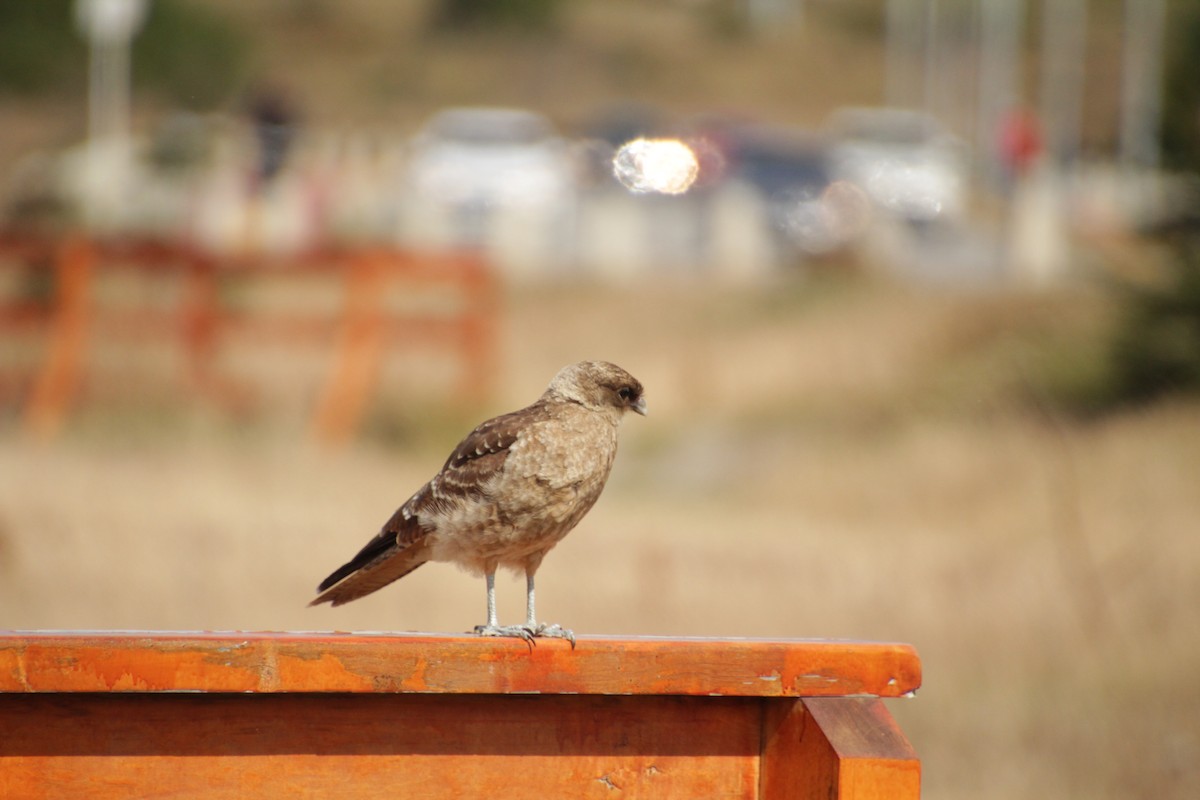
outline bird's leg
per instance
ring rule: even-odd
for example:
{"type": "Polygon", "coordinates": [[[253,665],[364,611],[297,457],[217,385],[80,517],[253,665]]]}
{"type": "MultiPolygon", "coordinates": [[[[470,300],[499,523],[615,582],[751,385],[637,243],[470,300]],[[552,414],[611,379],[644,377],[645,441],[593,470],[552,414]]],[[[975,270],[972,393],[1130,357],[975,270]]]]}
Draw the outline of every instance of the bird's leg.
{"type": "Polygon", "coordinates": [[[486,575],[487,609],[487,627],[497,627],[498,623],[495,596],[495,573],[493,569],[486,575]]]}
{"type": "Polygon", "coordinates": [[[527,569],[526,572],[527,592],[526,625],[532,630],[536,630],[537,627],[535,609],[535,590],[534,571],[527,569]]]}
{"type": "Polygon", "coordinates": [[[495,566],[487,570],[486,574],[487,596],[487,624],[474,627],[474,631],[477,635],[519,638],[532,645],[534,633],[531,627],[515,625],[511,626],[499,626],[498,622],[495,598],[495,566]]]}
{"type": "Polygon", "coordinates": [[[536,623],[535,610],[535,582],[534,577],[536,570],[536,566],[526,568],[527,592],[527,612],[526,625],[528,629],[532,631],[534,636],[554,638],[563,638],[568,640],[573,650],[576,643],[573,631],[563,628],[557,624],[536,623]]]}

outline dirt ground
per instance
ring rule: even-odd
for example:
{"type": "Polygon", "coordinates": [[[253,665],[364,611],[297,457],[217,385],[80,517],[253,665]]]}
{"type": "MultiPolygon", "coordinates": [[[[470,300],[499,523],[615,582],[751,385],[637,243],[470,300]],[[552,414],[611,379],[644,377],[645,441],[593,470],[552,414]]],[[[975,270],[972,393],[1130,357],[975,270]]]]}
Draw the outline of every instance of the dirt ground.
{"type": "MultiPolygon", "coordinates": [[[[0,431],[0,626],[14,628],[465,631],[484,618],[483,583],[444,565],[428,565],[392,587],[341,609],[305,608],[318,581],[355,551],[440,462],[475,419],[532,401],[559,366],[583,358],[606,358],[625,366],[647,385],[650,416],[628,420],[614,475],[598,506],[546,561],[539,576],[539,612],[581,633],[863,638],[912,642],[924,657],[925,685],[915,698],[890,703],[923,759],[927,798],[1191,796],[1200,759],[1200,688],[1193,676],[1200,661],[1200,405],[1175,402],[1086,422],[1035,409],[1026,391],[1058,363],[1062,342],[1096,336],[1108,314],[1104,300],[1082,289],[1036,295],[955,293],[817,280],[755,289],[668,284],[637,289],[513,289],[505,299],[501,366],[492,397],[444,405],[428,365],[399,359],[390,364],[364,438],[335,451],[307,441],[302,421],[314,388],[303,378],[261,376],[257,412],[235,419],[181,396],[147,413],[127,397],[106,395],[103,365],[95,365],[82,408],[59,439],[41,444],[21,434],[10,412],[0,431]]],[[[501,620],[514,621],[523,613],[522,584],[506,577],[499,584],[501,620]]]]}

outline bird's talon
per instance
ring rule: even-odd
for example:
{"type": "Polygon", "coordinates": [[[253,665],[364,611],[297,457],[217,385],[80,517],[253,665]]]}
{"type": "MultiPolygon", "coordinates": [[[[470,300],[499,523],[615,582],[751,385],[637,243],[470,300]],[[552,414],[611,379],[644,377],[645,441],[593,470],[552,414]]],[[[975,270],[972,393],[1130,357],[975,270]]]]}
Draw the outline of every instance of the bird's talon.
{"type": "Polygon", "coordinates": [[[549,624],[543,623],[533,632],[535,636],[550,638],[559,638],[566,639],[574,650],[576,644],[574,633],[569,629],[564,628],[557,624],[549,624]]]}
{"type": "Polygon", "coordinates": [[[520,625],[501,626],[485,625],[479,625],[474,628],[474,634],[482,636],[518,638],[532,646],[537,645],[534,640],[535,632],[527,627],[520,625]]]}

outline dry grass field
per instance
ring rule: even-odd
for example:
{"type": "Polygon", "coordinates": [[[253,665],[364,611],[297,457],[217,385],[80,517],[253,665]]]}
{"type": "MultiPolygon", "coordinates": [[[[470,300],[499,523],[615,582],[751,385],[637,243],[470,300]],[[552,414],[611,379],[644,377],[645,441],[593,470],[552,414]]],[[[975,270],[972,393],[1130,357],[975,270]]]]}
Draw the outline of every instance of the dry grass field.
{"type": "MultiPolygon", "coordinates": [[[[1039,391],[1095,349],[1111,311],[1103,295],[1081,288],[1039,295],[958,293],[829,280],[753,289],[675,284],[630,289],[514,288],[505,296],[501,369],[493,398],[444,404],[437,361],[396,358],[360,444],[329,451],[306,441],[302,418],[315,389],[302,370],[260,381],[257,410],[235,419],[162,386],[152,412],[122,393],[106,393],[103,369],[94,370],[86,406],[57,441],[38,444],[20,435],[10,413],[0,434],[0,626],[14,628],[467,630],[484,617],[483,583],[443,565],[429,565],[380,593],[341,609],[305,609],[318,580],[349,556],[440,462],[475,419],[531,401],[561,364],[589,356],[614,360],[647,385],[651,416],[628,420],[613,480],[594,512],[546,561],[538,582],[541,615],[585,633],[864,638],[913,642],[924,656],[925,685],[916,698],[891,704],[924,760],[927,798],[1193,797],[1200,760],[1200,683],[1200,406],[1179,401],[1084,422],[1036,406],[1039,391]]],[[[520,618],[522,585],[506,577],[499,585],[502,621],[520,618]]]]}

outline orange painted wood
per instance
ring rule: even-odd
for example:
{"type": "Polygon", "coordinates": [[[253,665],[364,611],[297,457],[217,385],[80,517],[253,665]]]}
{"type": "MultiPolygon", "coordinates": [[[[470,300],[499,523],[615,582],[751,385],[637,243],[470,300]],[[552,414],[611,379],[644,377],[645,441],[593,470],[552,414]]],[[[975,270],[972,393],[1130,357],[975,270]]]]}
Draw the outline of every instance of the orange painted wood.
{"type": "Polygon", "coordinates": [[[807,698],[803,702],[811,718],[838,757],[837,796],[854,800],[900,800],[920,797],[921,770],[920,760],[882,701],[870,698],[807,698]]]}
{"type": "Polygon", "coordinates": [[[39,438],[51,438],[61,427],[80,380],[82,355],[87,343],[89,308],[89,293],[95,255],[92,246],[82,238],[69,238],[57,250],[55,261],[55,307],[47,355],[33,385],[24,415],[24,427],[39,438]]]}
{"type": "Polygon", "coordinates": [[[692,639],[579,637],[575,650],[562,640],[541,640],[533,648],[517,640],[434,634],[144,633],[77,632],[0,634],[0,692],[202,691],[207,692],[382,692],[715,695],[773,697],[870,695],[894,698],[916,690],[920,683],[920,661],[912,646],[901,644],[816,640],[692,639]]]}
{"type": "Polygon", "coordinates": [[[481,255],[477,252],[461,253],[458,260],[467,307],[473,312],[462,315],[458,329],[461,344],[465,357],[465,367],[460,385],[464,394],[470,397],[484,397],[493,381],[493,373],[499,360],[497,353],[499,309],[499,296],[498,287],[481,255]]]}
{"type": "Polygon", "coordinates": [[[214,396],[220,395],[222,389],[221,383],[214,374],[213,365],[217,351],[219,310],[219,285],[215,263],[207,259],[195,258],[189,264],[184,280],[183,300],[178,315],[187,358],[189,381],[196,390],[214,396]]]}
{"type": "MultiPolygon", "coordinates": [[[[169,240],[126,238],[92,240],[79,236],[58,242],[47,237],[0,230],[0,255],[27,261],[58,252],[57,294],[50,322],[51,345],[26,407],[26,427],[47,438],[61,427],[78,377],[85,335],[178,338],[187,353],[189,379],[199,391],[233,403],[236,393],[212,369],[221,343],[231,338],[265,340],[282,344],[341,342],[311,426],[318,437],[331,442],[346,440],[357,430],[387,348],[394,345],[447,347],[463,369],[459,388],[464,396],[478,398],[489,390],[496,362],[495,325],[499,297],[494,275],[477,252],[415,252],[376,247],[350,249],[325,247],[279,256],[251,252],[218,255],[169,240]],[[250,316],[221,307],[221,285],[228,280],[285,282],[342,276],[348,287],[347,310],[342,320],[321,312],[263,312],[250,316]],[[181,304],[169,309],[123,308],[118,315],[90,305],[88,278],[93,274],[118,269],[176,276],[182,283],[181,304]],[[439,296],[429,304],[410,303],[407,309],[388,308],[384,290],[402,286],[409,297],[430,290],[439,296]]],[[[46,319],[45,310],[25,302],[7,303],[0,297],[0,325],[29,327],[46,319]]]]}
{"type": "Polygon", "coordinates": [[[61,633],[0,633],[0,797],[177,798],[325,797],[354,798],[568,797],[805,798],[911,798],[919,791],[919,764],[880,700],[863,694],[898,694],[918,688],[921,666],[911,646],[856,642],[581,637],[575,650],[559,640],[530,647],[517,640],[421,634],[61,633]]]}
{"type": "Polygon", "coordinates": [[[881,700],[861,697],[843,698],[821,697],[796,700],[789,705],[775,704],[765,715],[761,785],[762,796],[783,800],[825,800],[830,797],[864,800],[914,800],[920,796],[920,761],[881,700]]]}
{"type": "Polygon", "coordinates": [[[382,307],[386,261],[373,254],[364,254],[349,265],[345,275],[345,306],[338,355],[313,416],[312,426],[318,438],[329,444],[343,444],[355,432],[378,377],[384,353],[384,316],[382,307]]]}
{"type": "Polygon", "coordinates": [[[163,695],[0,696],[4,733],[0,746],[0,797],[127,798],[153,787],[154,798],[334,797],[339,798],[614,797],[753,798],[758,772],[759,707],[748,699],[566,696],[527,698],[513,696],[163,695]]]}
{"type": "Polygon", "coordinates": [[[812,791],[822,786],[835,787],[836,771],[830,768],[830,761],[825,751],[808,752],[806,759],[798,758],[808,718],[800,698],[787,698],[767,705],[764,709],[761,739],[761,762],[759,795],[777,800],[805,800],[813,796],[812,791]]]}

